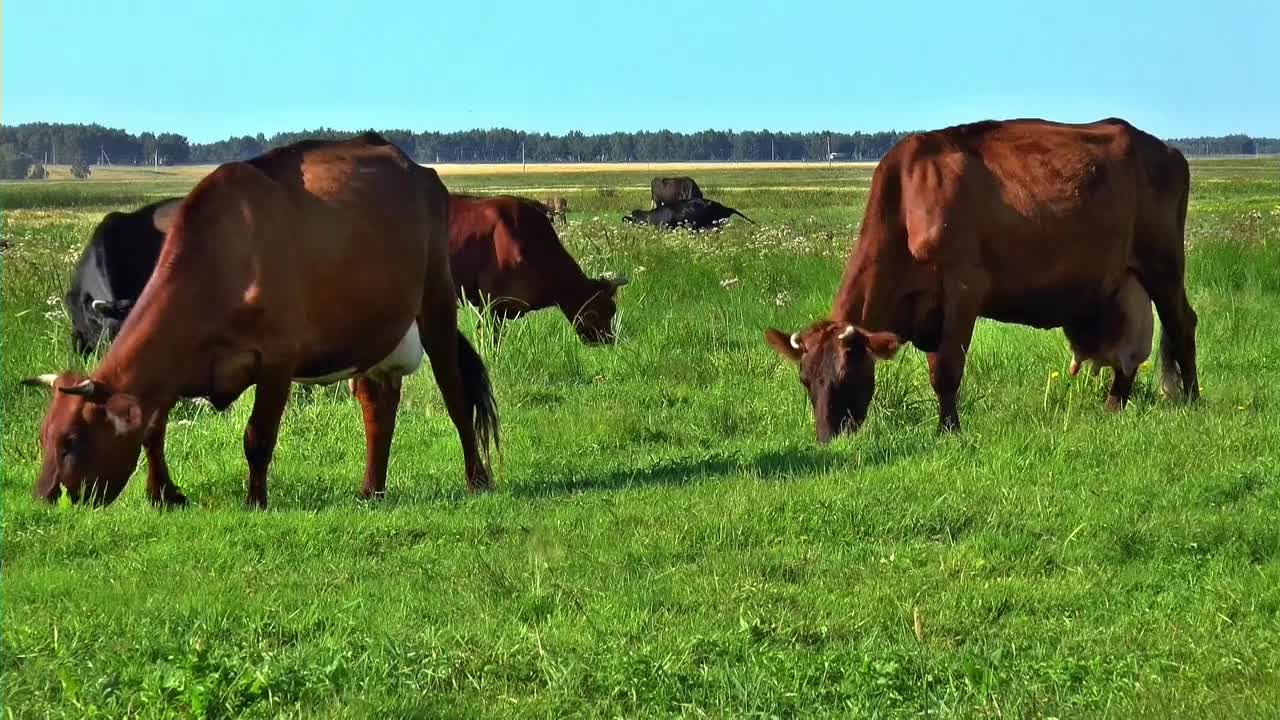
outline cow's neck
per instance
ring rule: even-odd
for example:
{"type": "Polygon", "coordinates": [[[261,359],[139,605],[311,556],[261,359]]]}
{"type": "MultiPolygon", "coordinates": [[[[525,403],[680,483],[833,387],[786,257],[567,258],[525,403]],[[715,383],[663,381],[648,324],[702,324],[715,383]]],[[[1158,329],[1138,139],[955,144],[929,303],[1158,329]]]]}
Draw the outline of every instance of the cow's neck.
{"type": "Polygon", "coordinates": [[[557,274],[561,278],[555,303],[570,322],[574,323],[576,318],[584,306],[598,291],[595,284],[589,279],[576,263],[569,259],[557,274]]]}
{"type": "Polygon", "coordinates": [[[201,383],[200,373],[208,371],[210,359],[203,356],[208,354],[209,329],[217,324],[216,311],[223,303],[211,293],[211,278],[217,274],[206,268],[197,270],[187,263],[188,271],[174,272],[175,266],[165,263],[163,259],[113,345],[94,375],[115,391],[131,393],[139,398],[145,409],[162,409],[171,406],[186,389],[201,383]]]}
{"type": "Polygon", "coordinates": [[[891,242],[885,242],[878,224],[864,223],[858,242],[848,261],[831,313],[832,321],[854,324],[867,330],[903,332],[904,319],[899,317],[903,293],[908,287],[912,264],[904,246],[896,246],[891,242]]]}

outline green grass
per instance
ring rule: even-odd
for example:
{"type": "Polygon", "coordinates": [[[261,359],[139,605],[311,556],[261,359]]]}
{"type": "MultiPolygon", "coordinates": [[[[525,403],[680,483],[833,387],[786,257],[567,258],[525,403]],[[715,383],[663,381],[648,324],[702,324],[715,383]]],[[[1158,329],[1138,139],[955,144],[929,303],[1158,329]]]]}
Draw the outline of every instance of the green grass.
{"type": "Polygon", "coordinates": [[[116,505],[101,511],[38,506],[28,497],[38,464],[36,436],[47,395],[15,384],[26,375],[77,364],[66,348],[67,322],[57,305],[71,261],[101,213],[185,188],[144,182],[0,186],[4,250],[0,302],[0,400],[3,404],[3,590],[0,695],[6,717],[838,716],[843,717],[1274,717],[1280,713],[1280,180],[1276,163],[1195,163],[1190,228],[1190,296],[1198,313],[1203,402],[1190,408],[1160,400],[1149,368],[1124,414],[1105,414],[1101,381],[1064,378],[1069,356],[1062,333],[980,323],[961,395],[962,434],[937,437],[935,404],[918,351],[882,367],[870,421],[859,434],[820,450],[796,374],[762,343],[764,326],[793,329],[827,311],[865,200],[867,170],[721,171],[697,175],[706,190],[761,222],[702,237],[622,228],[617,216],[647,203],[645,173],[456,177],[450,188],[572,188],[567,244],[592,275],[610,269],[633,277],[622,293],[620,345],[584,348],[554,310],[511,324],[500,348],[482,347],[497,389],[505,439],[497,494],[474,499],[464,495],[460,449],[428,372],[407,381],[384,503],[357,501],[364,446],[358,409],[340,386],[293,397],[272,468],[269,513],[242,511],[245,469],[240,440],[251,397],[222,414],[184,403],[173,415],[167,451],[174,475],[195,506],[159,514],[146,504],[140,471],[116,505]]]}

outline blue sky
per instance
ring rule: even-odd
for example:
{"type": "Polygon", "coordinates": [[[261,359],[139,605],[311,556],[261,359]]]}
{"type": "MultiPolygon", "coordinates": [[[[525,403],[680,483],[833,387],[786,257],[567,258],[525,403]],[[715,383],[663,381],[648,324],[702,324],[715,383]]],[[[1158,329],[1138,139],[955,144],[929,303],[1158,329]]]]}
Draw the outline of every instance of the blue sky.
{"type": "Polygon", "coordinates": [[[0,32],[0,123],[37,121],[96,122],[125,129],[181,132],[195,141],[313,127],[439,129],[504,126],[533,131],[734,128],[796,130],[922,129],[986,118],[1036,116],[1072,122],[1119,115],[1161,136],[1245,133],[1280,137],[1280,1],[1198,3],[1078,2],[718,2],[637,3],[530,0],[523,2],[369,2],[326,5],[298,0],[178,2],[171,0],[7,0],[0,32]]]}

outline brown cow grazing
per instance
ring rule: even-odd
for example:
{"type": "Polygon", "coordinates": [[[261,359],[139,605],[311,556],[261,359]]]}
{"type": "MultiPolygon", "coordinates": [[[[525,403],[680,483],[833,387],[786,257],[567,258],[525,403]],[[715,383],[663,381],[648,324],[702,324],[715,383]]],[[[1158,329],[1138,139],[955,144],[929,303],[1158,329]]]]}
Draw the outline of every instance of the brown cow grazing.
{"type": "MultiPolygon", "coordinates": [[[[975,321],[980,317],[1044,328],[1063,327],[1070,337],[1089,345],[1133,305],[1124,284],[1133,276],[1154,301],[1162,322],[1161,360],[1164,391],[1194,399],[1199,394],[1195,354],[1196,316],[1186,298],[1184,231],[1189,188],[1189,166],[1180,152],[1121,120],[1111,119],[1089,124],[1062,124],[1038,120],[988,121],[909,136],[892,148],[874,172],[865,216],[829,318],[792,335],[766,330],[766,342],[798,365],[814,410],[819,443],[863,423],[874,391],[874,362],[891,358],[906,341],[927,353],[931,384],[939,398],[940,429],[959,429],[956,398],[975,321]]],[[[1123,363],[1112,384],[1107,406],[1121,408],[1130,394],[1136,368],[1123,363]]]]}
{"type": "Polygon", "coordinates": [[[204,397],[223,410],[251,386],[256,386],[254,405],[244,437],[250,507],[267,505],[267,470],[292,382],[326,383],[352,377],[364,418],[367,447],[363,495],[383,495],[402,377],[420,366],[424,348],[462,443],[468,490],[488,489],[491,480],[479,449],[497,441],[497,416],[484,365],[456,327],[456,303],[448,261],[446,190],[433,170],[420,167],[375,133],[342,142],[306,141],[242,162],[224,164],[200,182],[182,203],[163,244],[157,267],[100,366],[87,378],[69,372],[45,380],[56,389],[42,427],[43,467],[33,489],[36,496],[53,502],[65,490],[75,502],[109,503],[122,492],[144,446],[148,460],[147,492],[155,505],[183,504],[184,498],[169,476],[164,457],[166,418],[179,397],[204,397]]]}
{"type": "Polygon", "coordinates": [[[666,178],[656,177],[651,180],[651,195],[654,209],[667,205],[675,204],[685,200],[696,199],[703,199],[703,193],[693,178],[685,176],[666,178]]]}
{"type": "Polygon", "coordinates": [[[560,195],[554,195],[547,197],[544,203],[549,218],[554,225],[557,218],[558,218],[567,225],[567,199],[560,195]]]}
{"type": "Polygon", "coordinates": [[[609,278],[589,279],[563,247],[551,222],[532,203],[521,198],[506,196],[484,198],[451,193],[449,216],[450,261],[459,297],[482,309],[489,302],[496,323],[515,318],[528,312],[555,306],[568,318],[583,341],[590,343],[610,343],[614,338],[612,323],[616,310],[615,293],[628,280],[609,278]]]}

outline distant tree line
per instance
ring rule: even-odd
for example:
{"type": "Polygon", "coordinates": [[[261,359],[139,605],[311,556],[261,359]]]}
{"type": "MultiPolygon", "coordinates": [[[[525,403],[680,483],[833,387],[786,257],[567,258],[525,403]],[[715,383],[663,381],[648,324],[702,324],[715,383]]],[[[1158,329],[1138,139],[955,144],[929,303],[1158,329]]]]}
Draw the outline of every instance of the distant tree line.
{"type": "MultiPolygon", "coordinates": [[[[853,160],[880,159],[908,131],[842,132],[704,131],[685,133],[664,130],[591,134],[573,131],[561,136],[499,128],[449,132],[382,130],[382,134],[420,162],[539,162],[812,161],[827,159],[830,154],[853,160]]],[[[345,139],[355,132],[323,128],[307,131],[247,135],[205,144],[193,143],[177,133],[132,133],[99,125],[32,123],[15,126],[0,126],[0,178],[21,178],[43,172],[44,162],[86,168],[94,164],[213,164],[249,158],[273,148],[305,138],[345,139]]],[[[1188,155],[1280,154],[1280,139],[1231,135],[1223,137],[1178,138],[1169,141],[1188,155]]]]}
{"type": "Polygon", "coordinates": [[[1240,134],[1218,137],[1174,138],[1166,141],[1189,156],[1274,154],[1280,153],[1280,138],[1255,138],[1240,134]]]}
{"type": "MultiPolygon", "coordinates": [[[[708,130],[692,133],[652,131],[587,134],[574,130],[564,135],[523,132],[505,128],[447,132],[415,132],[398,128],[378,132],[422,163],[499,163],[527,161],[532,162],[755,161],[766,160],[792,161],[825,159],[829,152],[838,152],[855,159],[876,159],[908,133],[895,131],[868,133],[737,131],[708,130]]],[[[307,138],[341,139],[355,133],[321,128],[314,130],[232,138],[191,148],[191,163],[216,163],[252,157],[266,150],[307,138]]]]}

